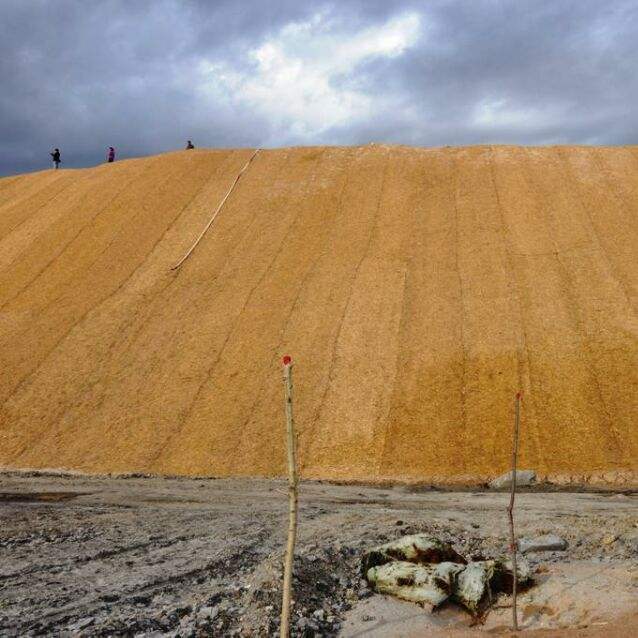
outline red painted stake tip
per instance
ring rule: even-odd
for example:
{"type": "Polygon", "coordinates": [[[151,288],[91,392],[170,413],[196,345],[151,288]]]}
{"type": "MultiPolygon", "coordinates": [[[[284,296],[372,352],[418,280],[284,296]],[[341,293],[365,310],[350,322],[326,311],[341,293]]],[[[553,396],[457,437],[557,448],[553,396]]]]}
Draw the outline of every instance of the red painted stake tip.
{"type": "Polygon", "coordinates": [[[516,398],[520,400],[522,398],[522,394],[521,392],[517,392],[516,397],[516,398]]]}
{"type": "Polygon", "coordinates": [[[285,355],[284,357],[283,355],[283,365],[288,365],[290,364],[292,360],[290,356],[289,355],[285,355]]]}

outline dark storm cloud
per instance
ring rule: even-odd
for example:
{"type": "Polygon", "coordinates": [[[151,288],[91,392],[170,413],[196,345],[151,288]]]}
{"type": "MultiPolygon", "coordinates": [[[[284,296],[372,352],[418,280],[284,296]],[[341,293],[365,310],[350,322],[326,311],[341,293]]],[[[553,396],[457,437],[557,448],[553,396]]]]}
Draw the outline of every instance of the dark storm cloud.
{"type": "Polygon", "coordinates": [[[638,8],[635,1],[550,0],[366,1],[318,2],[243,0],[107,0],[102,2],[66,0],[3,0],[0,6],[0,175],[46,167],[49,147],[61,146],[66,167],[101,162],[107,145],[115,145],[120,156],[143,155],[180,147],[190,137],[200,146],[248,146],[302,143],[364,143],[372,140],[427,145],[487,143],[638,143],[636,55],[638,8]]]}
{"type": "Polygon", "coordinates": [[[414,136],[400,128],[400,122],[390,123],[385,134],[410,141],[426,138],[433,144],[496,142],[527,143],[593,143],[622,144],[638,142],[636,104],[638,96],[636,37],[638,33],[638,5],[634,2],[604,2],[579,0],[571,2],[441,2],[430,14],[434,28],[418,49],[410,50],[385,73],[370,69],[371,84],[379,83],[383,77],[394,77],[391,90],[410,94],[413,103],[422,105],[423,123],[414,136]],[[494,121],[479,122],[476,113],[500,103],[502,107],[494,109],[494,121]]]}

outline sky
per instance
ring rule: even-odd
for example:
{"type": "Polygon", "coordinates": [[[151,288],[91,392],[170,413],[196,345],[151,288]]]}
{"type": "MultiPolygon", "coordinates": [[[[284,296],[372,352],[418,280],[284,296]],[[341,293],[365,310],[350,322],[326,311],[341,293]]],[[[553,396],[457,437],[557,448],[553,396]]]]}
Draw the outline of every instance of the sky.
{"type": "Polygon", "coordinates": [[[273,147],[299,145],[389,143],[429,146],[484,144],[638,144],[638,0],[249,0],[0,0],[0,176],[49,167],[49,150],[60,147],[64,167],[88,166],[103,162],[108,146],[115,146],[118,158],[153,154],[183,147],[188,139],[203,147],[273,147]]]}

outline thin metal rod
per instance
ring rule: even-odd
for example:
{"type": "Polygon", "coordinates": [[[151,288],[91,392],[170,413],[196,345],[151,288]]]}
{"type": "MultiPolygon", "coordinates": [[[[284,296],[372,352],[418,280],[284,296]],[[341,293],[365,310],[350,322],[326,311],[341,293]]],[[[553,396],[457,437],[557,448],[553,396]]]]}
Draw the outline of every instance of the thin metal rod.
{"type": "Polygon", "coordinates": [[[280,638],[288,638],[290,631],[290,614],[293,564],[297,530],[298,510],[298,484],[296,454],[296,439],[293,414],[292,360],[287,355],[283,360],[283,371],[285,391],[286,435],[288,466],[289,498],[289,519],[287,545],[284,567],[284,575],[280,631],[280,638]]]}
{"type": "Polygon", "coordinates": [[[518,632],[517,605],[517,543],[515,535],[513,513],[515,501],[517,478],[517,463],[520,417],[520,406],[521,394],[518,392],[515,399],[515,420],[513,437],[512,460],[511,490],[508,511],[510,538],[510,548],[512,560],[513,579],[512,602],[512,610],[513,630],[518,632]]]}

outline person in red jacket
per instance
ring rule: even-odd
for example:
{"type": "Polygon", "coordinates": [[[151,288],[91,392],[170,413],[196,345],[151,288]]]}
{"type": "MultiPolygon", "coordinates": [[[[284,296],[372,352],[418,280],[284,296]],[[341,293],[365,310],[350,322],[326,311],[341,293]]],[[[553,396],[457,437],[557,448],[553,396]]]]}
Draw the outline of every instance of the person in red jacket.
{"type": "Polygon", "coordinates": [[[107,158],[107,162],[111,163],[114,162],[115,156],[115,151],[114,147],[110,146],[108,151],[107,158]]]}

